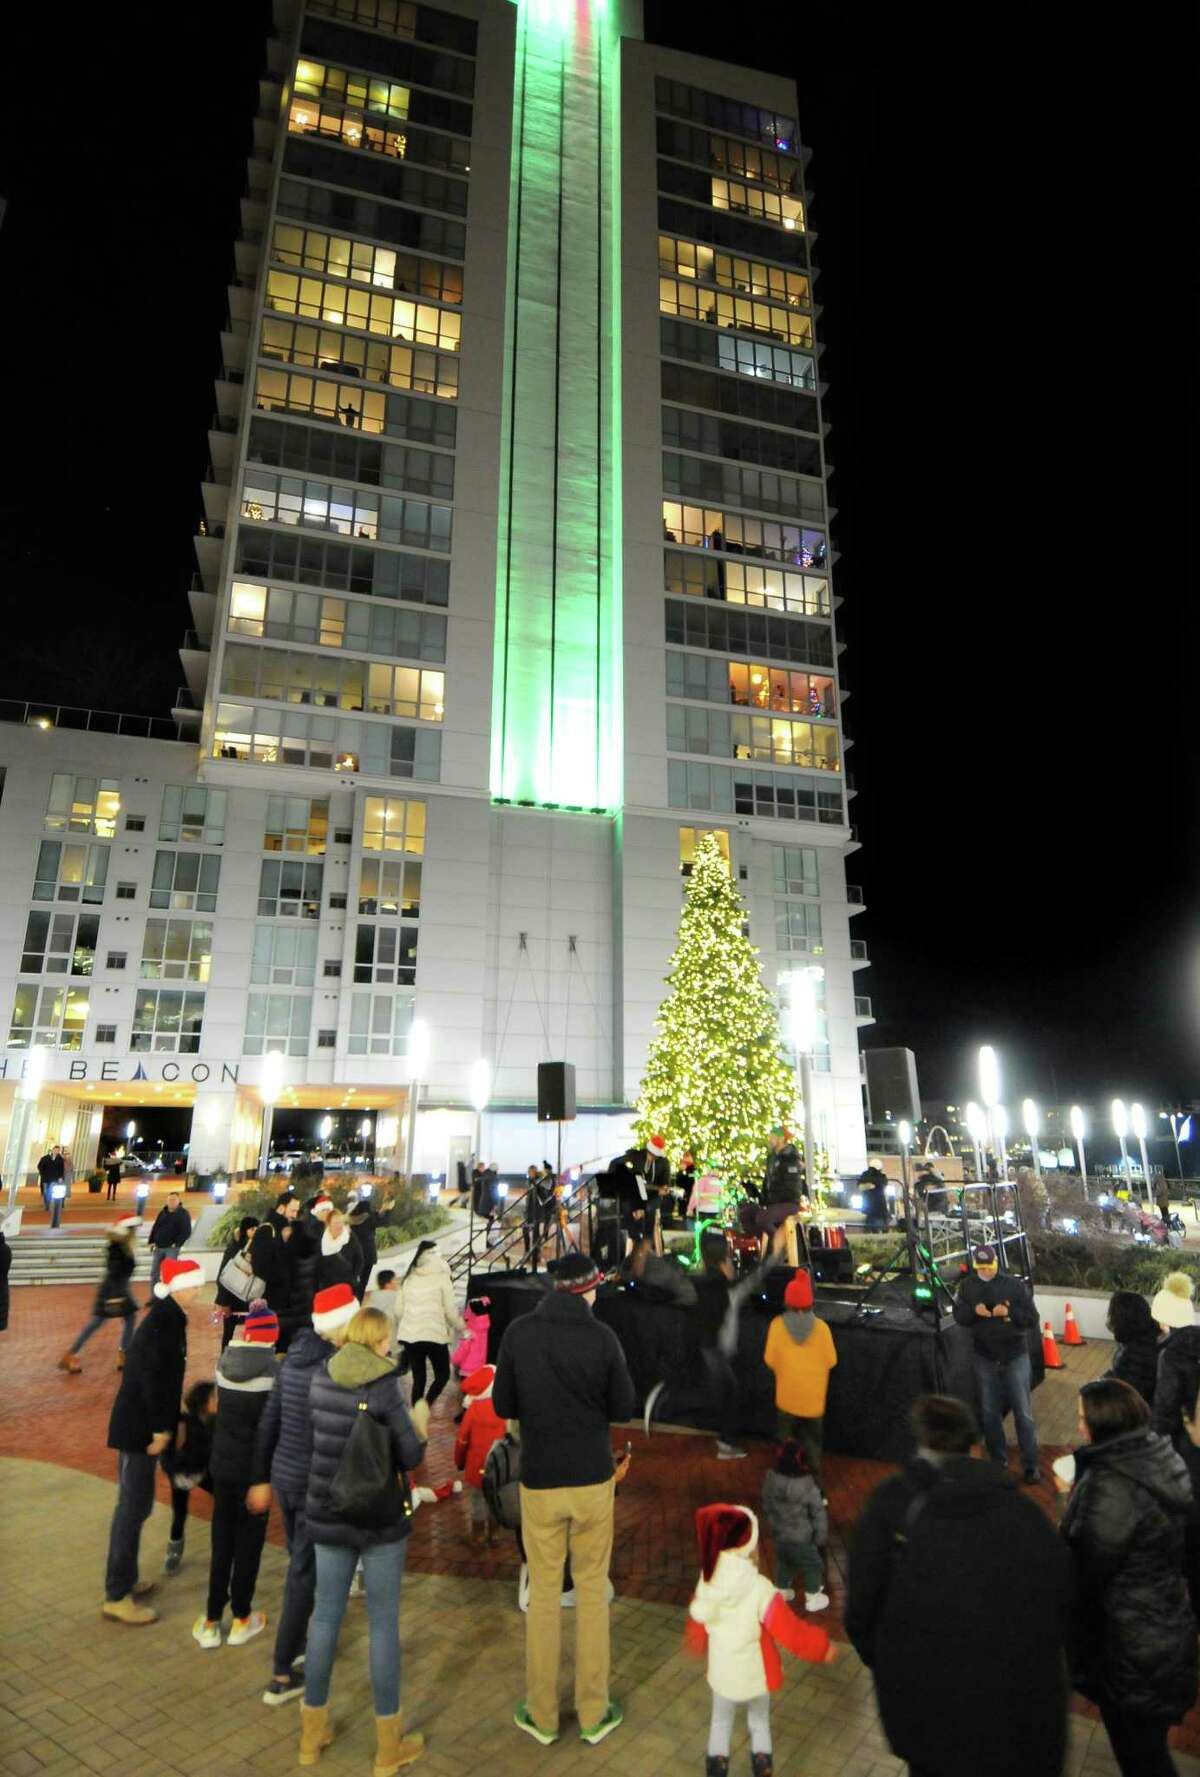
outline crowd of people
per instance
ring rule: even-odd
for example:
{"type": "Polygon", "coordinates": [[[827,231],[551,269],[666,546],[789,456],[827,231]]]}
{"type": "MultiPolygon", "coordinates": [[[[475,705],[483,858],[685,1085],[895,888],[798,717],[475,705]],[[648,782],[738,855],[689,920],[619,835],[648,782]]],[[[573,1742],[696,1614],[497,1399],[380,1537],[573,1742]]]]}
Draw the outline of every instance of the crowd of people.
{"type": "MultiPolygon", "coordinates": [[[[119,1382],[107,1432],[119,1483],[105,1566],[103,1616],[130,1628],[157,1621],[140,1546],[160,1464],[172,1488],[165,1573],[179,1572],[195,1489],[213,1497],[207,1593],[191,1632],[200,1650],[248,1644],[268,1627],[256,1598],[268,1513],[278,1505],[289,1556],[263,1703],[300,1702],[299,1764],[314,1766],[334,1736],[330,1699],[339,1630],[352,1592],[364,1592],[376,1734],[375,1777],[390,1777],[420,1756],[424,1742],[403,1724],[399,1616],[407,1542],[417,1505],[436,1496],[411,1478],[424,1460],[431,1408],[457,1372],[460,1398],[453,1458],[462,1487],[473,1548],[513,1533],[522,1561],[517,1601],[527,1616],[524,1691],[512,1721],[544,1747],[559,1739],[562,1603],[573,1604],[575,1708],[580,1739],[594,1745],[622,1725],[623,1706],[610,1692],[610,1577],[616,1489],[630,1468],[631,1445],[614,1449],[614,1429],[633,1418],[637,1395],[616,1333],[591,1311],[604,1278],[592,1255],[571,1249],[556,1261],[535,1309],[510,1322],[491,1364],[488,1297],[461,1304],[436,1242],[422,1240],[402,1272],[377,1265],[375,1238],[387,1201],[343,1214],[322,1190],[306,1202],[286,1190],[265,1219],[242,1218],[221,1255],[216,1293],[223,1324],[217,1373],[186,1388],[189,1324],[206,1282],[171,1197],[150,1230],[156,1265],[150,1306],[142,1317],[131,1287],[137,1218],[116,1222],[92,1313],[59,1366],[70,1374],[106,1318],[120,1321],[119,1382]]],[[[1053,1777],[1063,1769],[1070,1688],[1096,1702],[1125,1777],[1172,1773],[1167,1731],[1196,1701],[1200,1574],[1200,1344],[1190,1276],[1174,1273],[1153,1300],[1121,1290],[1111,1300],[1112,1372],[1079,1392],[1079,1448],[1053,1467],[1062,1520],[1057,1526],[1010,1472],[1003,1417],[1013,1411],[1023,1481],[1042,1480],[1030,1396],[1029,1340],[1038,1323],[1030,1288],[980,1246],[958,1290],[953,1317],[971,1341],[981,1422],[962,1400],[926,1395],[912,1409],[913,1459],[873,1493],[849,1539],[845,1632],[872,1674],[888,1743],[916,1777],[959,1777],[966,1755],[977,1777],[1053,1777]]],[[[769,1698],[783,1681],[782,1650],[817,1663],[837,1656],[826,1630],[828,1511],[822,1480],[824,1409],[838,1352],[805,1268],[770,1283],[782,1295],[762,1352],[774,1384],[776,1442],[758,1507],[718,1500],[696,1514],[699,1570],[684,1641],[705,1662],[712,1699],[705,1777],[727,1777],[736,1714],[744,1706],[754,1777],[774,1771],[769,1698]],[[760,1520],[773,1542],[773,1578],[761,1571],[760,1520]]],[[[702,1234],[699,1267],[688,1273],[657,1254],[653,1227],[661,1200],[653,1145],[619,1162],[639,1181],[623,1199],[623,1280],[686,1311],[682,1371],[649,1392],[646,1429],[685,1380],[702,1383],[721,1460],[740,1458],[739,1317],[786,1260],[785,1191],[798,1186],[783,1130],[772,1140],[775,1186],[752,1211],[766,1248],[756,1270],[738,1277],[725,1233],[702,1234]]],[[[530,1172],[535,1239],[554,1208],[553,1185],[530,1172]]]]}

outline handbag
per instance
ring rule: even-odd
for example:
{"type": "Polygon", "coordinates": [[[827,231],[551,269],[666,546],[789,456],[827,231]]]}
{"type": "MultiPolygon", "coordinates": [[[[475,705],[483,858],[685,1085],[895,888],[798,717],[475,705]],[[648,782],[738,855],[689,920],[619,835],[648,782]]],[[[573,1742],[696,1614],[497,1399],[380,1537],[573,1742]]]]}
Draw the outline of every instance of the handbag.
{"type": "Polygon", "coordinates": [[[137,1305],[131,1296],[126,1293],[106,1295],[101,1298],[98,1306],[100,1318],[104,1319],[115,1318],[124,1318],[137,1311],[137,1305]]]}
{"type": "Polygon", "coordinates": [[[240,1252],[233,1255],[224,1266],[218,1276],[218,1284],[229,1294],[247,1304],[259,1300],[266,1292],[266,1281],[255,1274],[245,1253],[240,1252]]]}
{"type": "Polygon", "coordinates": [[[370,1412],[365,1390],[358,1395],[353,1423],[330,1488],[330,1504],[337,1517],[360,1529],[381,1530],[393,1527],[412,1514],[411,1496],[406,1476],[403,1482],[396,1472],[388,1428],[370,1412]]]}

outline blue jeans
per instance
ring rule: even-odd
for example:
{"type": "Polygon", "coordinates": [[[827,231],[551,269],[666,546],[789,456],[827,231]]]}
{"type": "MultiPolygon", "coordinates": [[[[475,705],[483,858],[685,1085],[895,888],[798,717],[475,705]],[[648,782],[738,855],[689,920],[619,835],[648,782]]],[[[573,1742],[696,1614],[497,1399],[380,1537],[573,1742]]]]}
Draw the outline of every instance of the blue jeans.
{"type": "MultiPolygon", "coordinates": [[[[400,1707],[400,1646],[398,1621],[401,1584],[406,1560],[406,1539],[370,1546],[361,1553],[369,1634],[369,1667],[376,1716],[396,1716],[400,1707]]],[[[310,1709],[327,1706],[338,1635],[359,1553],[354,1548],[317,1543],[316,1548],[316,1597],[307,1640],[304,1702],[310,1709]]]]}
{"type": "Polygon", "coordinates": [[[129,1595],[138,1578],[138,1562],[141,1530],[154,1505],[155,1475],[158,1459],[143,1452],[123,1452],[118,1453],[118,1497],[111,1524],[105,1579],[105,1597],[107,1601],[121,1600],[129,1595]]]}
{"type": "MultiPolygon", "coordinates": [[[[105,1323],[104,1318],[94,1314],[88,1321],[70,1348],[71,1354],[77,1354],[98,1329],[105,1323]]],[[[136,1313],[130,1313],[121,1319],[120,1349],[123,1353],[128,1350],[136,1328],[136,1313]]]]}
{"type": "Polygon", "coordinates": [[[176,1245],[165,1247],[154,1246],[151,1266],[150,1283],[152,1289],[157,1284],[162,1264],[166,1258],[177,1259],[180,1255],[181,1247],[176,1245]]]}
{"type": "Polygon", "coordinates": [[[1031,1367],[1028,1352],[1024,1352],[1005,1363],[997,1363],[976,1353],[975,1370],[979,1393],[985,1445],[992,1461],[1005,1469],[1008,1463],[1007,1448],[1003,1422],[1006,1406],[1011,1406],[1023,1468],[1027,1471],[1038,1469],[1038,1443],[1031,1405],[1031,1367]]]}

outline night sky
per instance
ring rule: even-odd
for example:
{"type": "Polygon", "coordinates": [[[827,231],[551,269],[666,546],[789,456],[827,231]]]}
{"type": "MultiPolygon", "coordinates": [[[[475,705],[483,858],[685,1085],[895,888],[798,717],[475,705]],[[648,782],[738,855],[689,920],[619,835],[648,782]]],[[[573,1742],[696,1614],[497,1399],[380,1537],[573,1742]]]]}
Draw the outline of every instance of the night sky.
{"type": "MultiPolygon", "coordinates": [[[[1196,915],[1195,560],[1184,515],[1194,486],[1195,305],[1181,263],[1196,211],[1171,121],[1196,103],[1173,70],[1192,66],[1188,41],[1150,41],[1152,9],[1122,18],[1120,35],[1082,35],[1084,14],[1023,6],[971,13],[838,3],[725,8],[707,24],[696,6],[646,0],[649,38],[796,75],[811,164],[836,542],[855,821],[864,848],[849,863],[870,904],[853,929],[868,940],[873,966],[856,977],[879,1018],[864,1041],[912,1046],[925,1095],[969,1093],[977,1041],[1002,1047],[1008,1097],[1189,1099],[1196,1090],[1200,928],[1196,915]]],[[[195,9],[131,5],[103,14],[105,36],[63,63],[61,43],[9,25],[9,91],[0,113],[7,212],[0,234],[0,355],[14,455],[0,494],[0,565],[9,594],[9,645],[0,659],[0,695],[166,714],[176,686],[215,368],[268,7],[258,0],[210,0],[195,9]],[[51,77],[75,60],[79,80],[51,77]]]]}

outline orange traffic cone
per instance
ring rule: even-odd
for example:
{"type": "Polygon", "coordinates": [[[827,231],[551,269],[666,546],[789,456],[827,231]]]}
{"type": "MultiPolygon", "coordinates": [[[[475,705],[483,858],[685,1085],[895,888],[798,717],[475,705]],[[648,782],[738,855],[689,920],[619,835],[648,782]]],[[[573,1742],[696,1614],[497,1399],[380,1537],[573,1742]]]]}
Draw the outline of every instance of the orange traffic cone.
{"type": "Polygon", "coordinates": [[[1066,1303],[1064,1314],[1064,1329],[1063,1340],[1066,1347],[1082,1346],[1085,1342],[1080,1334],[1071,1303],[1066,1303]]]}
{"type": "Polygon", "coordinates": [[[1043,1339],[1043,1361],[1045,1370],[1059,1370],[1064,1369],[1065,1365],[1060,1355],[1050,1322],[1046,1320],[1044,1324],[1043,1339]]]}

